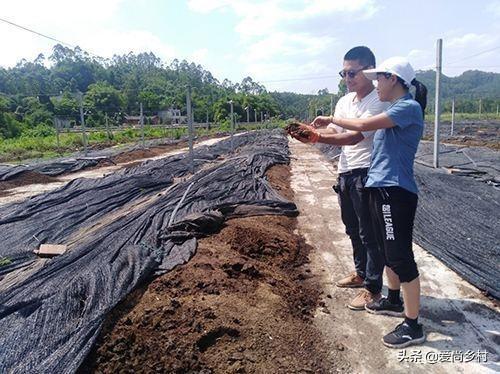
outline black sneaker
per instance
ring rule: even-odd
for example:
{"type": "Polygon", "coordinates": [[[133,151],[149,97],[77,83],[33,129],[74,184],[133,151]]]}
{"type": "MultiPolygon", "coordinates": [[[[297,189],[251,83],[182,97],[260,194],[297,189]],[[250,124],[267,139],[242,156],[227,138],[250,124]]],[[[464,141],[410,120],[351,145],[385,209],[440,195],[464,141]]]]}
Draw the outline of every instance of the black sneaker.
{"type": "Polygon", "coordinates": [[[398,317],[404,317],[404,308],[403,303],[399,303],[395,304],[390,302],[386,296],[377,301],[372,302],[365,305],[365,310],[373,314],[382,315],[386,315],[398,317]]]}
{"type": "Polygon", "coordinates": [[[382,340],[385,346],[392,348],[403,348],[411,345],[415,345],[423,343],[427,339],[423,331],[422,325],[419,323],[417,328],[413,328],[408,324],[406,322],[402,322],[390,333],[384,336],[382,340]]]}

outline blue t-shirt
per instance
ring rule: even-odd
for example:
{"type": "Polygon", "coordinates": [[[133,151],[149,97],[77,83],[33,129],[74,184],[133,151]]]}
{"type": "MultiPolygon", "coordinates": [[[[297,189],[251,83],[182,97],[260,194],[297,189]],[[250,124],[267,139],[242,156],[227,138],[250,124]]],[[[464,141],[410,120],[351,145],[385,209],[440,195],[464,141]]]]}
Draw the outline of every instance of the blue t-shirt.
{"type": "Polygon", "coordinates": [[[424,125],[422,109],[417,101],[413,100],[412,96],[409,93],[392,104],[385,112],[391,119],[396,126],[390,128],[377,130],[373,139],[373,145],[372,158],[367,180],[366,187],[383,187],[398,186],[416,194],[418,193],[418,189],[414,177],[413,165],[418,145],[423,133],[424,125]]]}

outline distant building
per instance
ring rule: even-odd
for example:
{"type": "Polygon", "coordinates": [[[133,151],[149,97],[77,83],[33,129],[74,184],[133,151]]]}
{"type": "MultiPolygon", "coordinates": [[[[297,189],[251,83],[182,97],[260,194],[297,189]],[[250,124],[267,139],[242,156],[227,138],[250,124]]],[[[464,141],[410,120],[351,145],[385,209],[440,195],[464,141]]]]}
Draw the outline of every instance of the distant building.
{"type": "MultiPolygon", "coordinates": [[[[140,116],[134,116],[126,115],[124,118],[124,124],[131,125],[140,125],[140,116]]],[[[157,114],[153,116],[144,116],[144,124],[149,124],[156,125],[160,123],[160,118],[157,114]]]]}
{"type": "Polygon", "coordinates": [[[158,112],[158,116],[160,119],[161,123],[174,124],[181,124],[186,123],[186,116],[181,115],[181,111],[178,109],[169,108],[169,109],[162,110],[158,112]]]}

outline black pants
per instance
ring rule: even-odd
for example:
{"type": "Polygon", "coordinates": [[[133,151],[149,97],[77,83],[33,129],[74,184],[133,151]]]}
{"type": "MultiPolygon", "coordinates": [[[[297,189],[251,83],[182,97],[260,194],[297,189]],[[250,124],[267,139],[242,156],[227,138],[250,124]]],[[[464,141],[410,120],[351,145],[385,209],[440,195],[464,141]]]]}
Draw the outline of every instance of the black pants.
{"type": "Polygon", "coordinates": [[[373,293],[377,293],[381,291],[382,285],[382,276],[384,264],[384,258],[378,247],[374,234],[369,210],[368,199],[368,193],[364,186],[368,169],[354,169],[353,171],[339,174],[338,187],[335,189],[338,194],[342,220],[346,228],[346,233],[349,237],[351,241],[353,249],[353,256],[356,273],[364,279],[364,285],[366,289],[373,293]]]}
{"type": "Polygon", "coordinates": [[[414,220],[418,201],[418,195],[399,187],[384,187],[382,188],[366,188],[369,193],[369,203],[376,240],[385,258],[385,264],[389,267],[399,276],[400,282],[410,282],[419,276],[418,270],[414,258],[412,247],[412,236],[414,220]]]}

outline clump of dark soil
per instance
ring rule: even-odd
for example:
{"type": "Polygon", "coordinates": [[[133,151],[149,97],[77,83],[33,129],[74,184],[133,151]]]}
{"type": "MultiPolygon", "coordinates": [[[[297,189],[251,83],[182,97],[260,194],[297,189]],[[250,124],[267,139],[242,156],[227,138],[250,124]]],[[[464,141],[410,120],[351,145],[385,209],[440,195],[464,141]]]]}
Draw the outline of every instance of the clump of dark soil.
{"type": "Polygon", "coordinates": [[[9,180],[0,182],[0,197],[5,196],[9,194],[7,190],[26,185],[35,184],[46,184],[56,182],[59,180],[57,178],[46,175],[33,171],[24,171],[18,174],[15,178],[9,180]]]}
{"type": "Polygon", "coordinates": [[[296,122],[288,124],[285,128],[286,132],[295,138],[307,138],[310,136],[311,130],[309,126],[305,124],[297,122],[296,122]]]}

